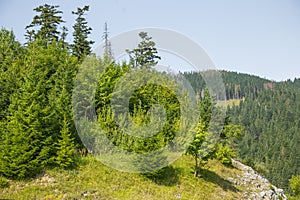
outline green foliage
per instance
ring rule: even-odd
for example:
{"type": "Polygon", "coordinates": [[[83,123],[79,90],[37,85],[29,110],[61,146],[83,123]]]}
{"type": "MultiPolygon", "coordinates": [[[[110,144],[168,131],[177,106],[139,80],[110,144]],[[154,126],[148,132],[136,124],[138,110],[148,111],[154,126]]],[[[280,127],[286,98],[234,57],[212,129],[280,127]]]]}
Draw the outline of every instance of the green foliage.
{"type": "Polygon", "coordinates": [[[148,33],[146,32],[140,32],[139,35],[141,39],[141,42],[139,43],[137,48],[132,50],[127,50],[128,53],[130,57],[130,63],[136,68],[146,67],[151,67],[155,66],[161,58],[161,57],[157,55],[158,52],[155,46],[155,42],[152,41],[152,37],[148,36],[148,33]]]}
{"type": "Polygon", "coordinates": [[[19,42],[17,42],[14,34],[13,31],[9,31],[3,28],[0,31],[0,72],[4,72],[18,59],[20,55],[22,50],[21,45],[19,42]]]}
{"type": "MultiPolygon", "coordinates": [[[[43,105],[45,103],[46,99],[43,93],[44,87],[40,80],[32,82],[29,80],[38,80],[37,77],[30,77],[33,75],[28,73],[25,82],[18,95],[15,95],[9,110],[13,115],[9,119],[7,126],[7,130],[4,134],[4,140],[1,149],[1,157],[4,158],[0,161],[1,169],[0,167],[1,173],[7,176],[15,176],[21,178],[32,175],[40,170],[46,164],[50,149],[49,144],[53,141],[48,133],[48,137],[42,133],[44,120],[50,111],[50,107],[43,105]]],[[[42,73],[41,71],[35,71],[35,73],[39,72],[42,73]]]]}
{"type": "MultiPolygon", "coordinates": [[[[225,88],[226,92],[226,98],[227,100],[236,99],[242,99],[246,97],[257,97],[259,93],[263,91],[267,88],[271,89],[274,88],[275,83],[266,79],[263,79],[257,76],[246,74],[241,73],[224,71],[220,71],[225,88]]],[[[204,97],[203,92],[205,90],[206,86],[205,80],[203,79],[203,75],[208,77],[211,71],[205,71],[203,72],[183,72],[184,77],[188,80],[195,91],[200,97],[204,97]]],[[[216,99],[219,100],[226,100],[224,99],[220,99],[216,93],[216,99]]]]}
{"type": "Polygon", "coordinates": [[[209,124],[211,120],[212,116],[212,112],[214,105],[213,99],[210,95],[208,90],[206,88],[204,98],[200,101],[200,116],[199,123],[196,134],[193,141],[190,145],[187,151],[187,154],[189,154],[193,156],[195,161],[195,165],[194,176],[197,177],[198,175],[199,170],[199,166],[201,166],[201,164],[214,156],[213,153],[215,151],[211,151],[210,147],[206,146],[205,141],[206,143],[205,138],[209,137],[210,133],[208,132],[209,128],[209,124]]]}
{"type": "Polygon", "coordinates": [[[296,176],[292,176],[291,180],[290,178],[289,180],[290,184],[290,188],[291,188],[293,193],[297,196],[300,197],[300,175],[296,176]]]}
{"type": "Polygon", "coordinates": [[[164,87],[165,81],[169,84],[171,88],[176,88],[175,83],[170,80],[164,80],[167,78],[155,71],[151,71],[150,69],[136,69],[134,78],[130,78],[130,67],[123,63],[122,66],[112,63],[110,63],[105,69],[105,71],[101,74],[99,83],[96,92],[95,100],[99,123],[106,131],[107,137],[116,145],[129,151],[142,152],[148,152],[158,149],[167,144],[172,140],[177,129],[178,118],[179,114],[179,103],[175,96],[174,92],[164,87]],[[165,108],[167,116],[165,126],[157,127],[164,119],[150,119],[151,113],[156,112],[150,108],[157,104],[162,106],[165,108]],[[135,132],[141,136],[145,135],[149,135],[152,129],[146,129],[144,128],[149,125],[158,128],[158,132],[155,136],[142,138],[129,135],[124,131],[124,127],[129,130],[136,128],[135,132]],[[113,116],[111,108],[111,101],[114,100],[114,113],[126,113],[126,102],[129,98],[129,112],[125,115],[113,116]],[[124,82],[119,83],[119,78],[128,71],[129,76],[127,78],[120,80],[124,82]],[[124,123],[120,129],[114,118],[118,116],[119,122],[124,123]],[[129,97],[127,94],[130,88],[134,88],[137,87],[129,97]],[[144,83],[144,79],[156,84],[138,84],[144,83]],[[131,117],[134,123],[127,123],[131,117]],[[148,130],[143,132],[142,130],[148,130]]]}
{"type": "MultiPolygon", "coordinates": [[[[198,128],[197,132],[193,141],[188,148],[187,153],[188,154],[193,156],[195,161],[195,163],[194,176],[197,177],[198,175],[200,163],[202,158],[200,158],[200,154],[201,148],[203,144],[205,138],[207,134],[205,130],[205,126],[204,125],[200,123],[198,127],[198,128]]],[[[206,158],[208,158],[207,155],[206,158]]]]}
{"type": "Polygon", "coordinates": [[[5,126],[2,130],[2,139],[0,149],[0,155],[2,159],[0,161],[0,174],[10,177],[16,177],[21,178],[34,175],[39,172],[46,166],[52,163],[56,154],[56,149],[54,145],[58,140],[61,128],[62,116],[66,115],[68,121],[71,121],[70,102],[70,95],[65,92],[72,87],[73,73],[76,69],[68,52],[60,42],[54,43],[50,43],[46,46],[40,44],[39,39],[29,44],[28,49],[22,63],[17,63],[19,68],[24,73],[21,73],[17,83],[17,88],[12,95],[10,104],[8,110],[9,114],[6,121],[5,126]],[[66,88],[59,89],[61,86],[66,88]]]}
{"type": "Polygon", "coordinates": [[[231,159],[233,155],[231,148],[227,145],[223,146],[224,145],[220,146],[219,146],[217,151],[216,152],[216,158],[223,164],[227,165],[231,165],[232,163],[231,159]]]}
{"type": "Polygon", "coordinates": [[[8,187],[9,187],[10,184],[9,183],[7,179],[1,176],[0,177],[0,189],[2,189],[8,187]]]}
{"type": "Polygon", "coordinates": [[[226,165],[231,165],[231,158],[236,156],[236,148],[237,142],[240,138],[242,133],[241,127],[230,122],[229,118],[226,117],[224,127],[222,123],[218,124],[218,120],[222,120],[222,115],[220,115],[220,110],[216,106],[216,104],[209,92],[208,89],[205,89],[203,97],[200,102],[200,120],[197,132],[194,138],[194,140],[188,148],[187,153],[193,156],[195,160],[195,169],[194,174],[196,178],[197,174],[198,176],[199,166],[205,164],[208,159],[216,158],[222,163],[226,165]],[[220,126],[223,126],[221,133],[213,133],[213,131],[218,131],[220,126]],[[216,141],[213,137],[217,136],[221,137],[216,141]],[[211,120],[214,116],[214,121],[211,120]]]}
{"type": "Polygon", "coordinates": [[[29,43],[30,42],[34,40],[39,39],[45,40],[47,44],[48,43],[54,41],[58,41],[60,36],[60,30],[59,32],[58,27],[63,21],[61,16],[62,12],[63,11],[58,10],[59,6],[55,5],[55,6],[44,4],[34,9],[34,11],[40,14],[34,16],[34,18],[30,25],[29,24],[26,28],[26,37],[29,43]]]}
{"type": "Polygon", "coordinates": [[[226,165],[231,165],[232,163],[231,158],[236,157],[237,155],[238,147],[238,143],[240,142],[242,134],[242,130],[241,126],[234,124],[231,123],[228,117],[226,117],[224,126],[222,131],[220,135],[220,140],[217,146],[216,147],[216,158],[226,165]]]}
{"type": "Polygon", "coordinates": [[[297,108],[300,106],[300,91],[297,85],[297,80],[294,82],[286,82],[276,83],[275,88],[266,90],[260,92],[257,97],[250,96],[238,106],[234,106],[228,110],[228,114],[234,122],[242,125],[244,130],[244,135],[238,146],[240,150],[239,155],[242,159],[246,160],[251,158],[256,164],[263,165],[263,174],[275,184],[284,189],[288,189],[288,179],[294,174],[300,174],[300,160],[298,159],[300,146],[299,141],[300,137],[299,130],[300,121],[299,123],[300,116],[297,108]]]}
{"type": "Polygon", "coordinates": [[[289,200],[300,200],[300,197],[295,197],[290,195],[286,195],[289,200]]]}
{"type": "Polygon", "coordinates": [[[89,11],[89,6],[85,6],[82,8],[77,8],[76,12],[73,11],[72,14],[77,15],[76,22],[73,27],[74,31],[73,33],[74,39],[72,46],[71,44],[72,49],[72,53],[77,57],[79,61],[82,61],[85,57],[91,53],[91,46],[94,42],[95,41],[90,41],[89,42],[88,37],[91,33],[92,28],[87,25],[87,21],[84,17],[85,12],[89,11]]]}
{"type": "Polygon", "coordinates": [[[99,78],[98,84],[95,96],[96,96],[95,102],[97,111],[100,112],[100,110],[98,109],[106,108],[109,106],[113,92],[114,89],[120,78],[127,72],[129,72],[130,68],[124,63],[120,65],[113,63],[108,63],[104,64],[101,64],[106,66],[102,67],[106,69],[105,70],[101,75],[99,78]]]}
{"type": "Polygon", "coordinates": [[[56,151],[57,156],[55,157],[55,161],[60,167],[65,168],[70,167],[74,162],[74,157],[75,146],[74,139],[71,135],[68,128],[69,124],[67,122],[66,117],[64,117],[64,120],[62,125],[60,138],[57,143],[56,147],[57,149],[57,153],[56,151]]]}
{"type": "MultiPolygon", "coordinates": [[[[0,89],[1,93],[0,100],[0,121],[6,121],[7,111],[10,104],[11,95],[15,91],[18,80],[19,72],[18,67],[16,67],[17,62],[19,62],[23,52],[23,50],[20,43],[16,41],[15,36],[13,32],[2,28],[0,31],[0,89]]],[[[0,132],[1,135],[1,129],[0,132]]]]}
{"type": "Polygon", "coordinates": [[[0,89],[1,93],[0,100],[0,174],[8,177],[23,178],[34,175],[42,170],[48,165],[58,163],[65,166],[69,165],[70,152],[73,152],[73,143],[81,145],[81,141],[77,135],[73,121],[71,102],[71,98],[74,81],[78,68],[77,63],[77,59],[71,55],[68,48],[68,44],[64,41],[68,31],[64,27],[62,35],[59,30],[59,26],[63,21],[61,17],[62,12],[58,10],[58,6],[53,6],[46,4],[33,9],[38,13],[34,18],[31,24],[26,27],[28,39],[26,46],[23,46],[15,40],[14,32],[3,29],[0,32],[0,89]],[[65,122],[67,125],[62,126],[65,122]]]}
{"type": "MultiPolygon", "coordinates": [[[[284,189],[288,189],[288,179],[294,174],[299,174],[300,165],[299,154],[299,139],[300,135],[298,130],[300,126],[299,120],[300,118],[298,110],[299,110],[300,79],[290,80],[283,82],[276,82],[251,75],[234,72],[221,71],[224,84],[226,91],[226,100],[237,99],[244,99],[237,104],[228,107],[227,115],[231,120],[233,124],[239,124],[243,130],[243,136],[240,141],[236,140],[233,144],[234,148],[238,157],[245,161],[251,161],[250,165],[259,170],[273,183],[284,189]]],[[[211,73],[208,71],[199,73],[191,72],[185,72],[184,75],[190,83],[200,98],[203,98],[206,85],[204,80],[201,75],[211,73]]],[[[216,100],[223,100],[216,96],[216,100]]],[[[232,143],[230,140],[226,142],[232,143]]],[[[223,141],[222,133],[221,138],[223,141]]]]}

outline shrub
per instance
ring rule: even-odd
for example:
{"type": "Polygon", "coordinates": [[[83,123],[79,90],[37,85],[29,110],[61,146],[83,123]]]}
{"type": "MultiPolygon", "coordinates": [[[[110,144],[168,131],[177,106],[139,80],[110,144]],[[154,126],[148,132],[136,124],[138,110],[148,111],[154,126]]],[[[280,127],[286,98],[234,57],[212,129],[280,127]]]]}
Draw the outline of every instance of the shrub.
{"type": "Polygon", "coordinates": [[[5,178],[1,176],[0,177],[0,188],[5,188],[9,186],[9,181],[5,178]]]}
{"type": "Polygon", "coordinates": [[[290,186],[293,192],[296,196],[300,196],[300,175],[296,176],[292,176],[292,177],[290,180],[289,178],[290,186]]]}

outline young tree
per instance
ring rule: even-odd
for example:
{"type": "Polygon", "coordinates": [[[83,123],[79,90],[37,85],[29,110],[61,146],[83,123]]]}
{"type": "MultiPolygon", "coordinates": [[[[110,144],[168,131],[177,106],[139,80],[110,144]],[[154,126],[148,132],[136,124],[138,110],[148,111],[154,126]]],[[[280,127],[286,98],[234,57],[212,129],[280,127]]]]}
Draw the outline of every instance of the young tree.
{"type": "Polygon", "coordinates": [[[60,36],[60,30],[59,32],[58,27],[63,21],[61,16],[62,12],[62,11],[58,10],[59,6],[55,5],[55,6],[45,4],[33,9],[39,14],[35,16],[33,20],[30,25],[26,26],[26,32],[25,37],[27,38],[28,42],[30,42],[38,38],[44,40],[48,43],[54,41],[58,41],[60,36]]]}
{"type": "Polygon", "coordinates": [[[85,6],[82,8],[77,8],[76,12],[72,11],[74,12],[71,13],[77,16],[75,25],[73,26],[74,32],[73,31],[74,40],[72,45],[72,50],[73,54],[77,57],[79,61],[82,61],[84,57],[88,55],[92,52],[91,49],[91,45],[95,42],[93,41],[88,40],[88,36],[91,34],[92,28],[87,25],[87,21],[84,17],[85,12],[89,11],[89,6],[85,6]]]}
{"type": "Polygon", "coordinates": [[[206,132],[204,131],[205,127],[203,124],[199,123],[198,129],[193,142],[190,145],[187,151],[187,154],[192,155],[194,159],[195,163],[194,173],[194,177],[197,177],[199,172],[199,166],[201,161],[200,160],[200,153],[201,147],[203,143],[206,136],[206,132]]]}
{"type": "Polygon", "coordinates": [[[195,165],[194,176],[197,177],[199,172],[199,168],[204,164],[210,159],[216,158],[224,164],[231,164],[231,157],[235,155],[234,148],[233,150],[235,140],[240,137],[242,131],[241,130],[240,126],[231,124],[228,118],[225,120],[225,124],[222,128],[221,133],[217,132],[223,123],[218,123],[219,119],[222,120],[222,115],[218,116],[219,114],[219,108],[217,108],[215,103],[208,90],[209,89],[205,89],[203,98],[200,102],[200,120],[198,127],[194,140],[188,148],[187,153],[193,156],[195,160],[195,165]],[[215,136],[220,136],[220,139],[216,140],[215,136]],[[214,116],[215,121],[211,120],[214,116]]]}
{"type": "Polygon", "coordinates": [[[70,166],[74,163],[74,159],[73,158],[76,145],[75,146],[74,139],[70,133],[69,129],[69,125],[67,121],[66,116],[64,116],[64,118],[62,126],[60,133],[61,134],[56,146],[57,150],[57,156],[55,157],[55,161],[60,167],[65,168],[69,167],[70,166]]]}
{"type": "Polygon", "coordinates": [[[139,35],[140,39],[141,37],[141,41],[138,45],[138,47],[132,50],[127,50],[128,55],[129,53],[130,59],[130,63],[136,68],[148,67],[152,67],[155,66],[161,58],[161,57],[157,55],[158,52],[156,46],[155,48],[155,43],[156,42],[152,41],[152,37],[148,36],[148,33],[146,32],[140,32],[139,35]]]}

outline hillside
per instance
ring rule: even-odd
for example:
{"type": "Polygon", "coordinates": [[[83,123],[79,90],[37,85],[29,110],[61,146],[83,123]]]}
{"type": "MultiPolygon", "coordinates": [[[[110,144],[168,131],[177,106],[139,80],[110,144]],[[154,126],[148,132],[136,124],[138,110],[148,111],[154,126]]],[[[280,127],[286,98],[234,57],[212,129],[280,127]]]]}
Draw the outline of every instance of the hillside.
{"type": "MultiPolygon", "coordinates": [[[[258,170],[268,178],[272,183],[289,190],[289,179],[294,175],[300,174],[300,161],[299,156],[300,142],[300,125],[299,118],[300,88],[299,79],[276,82],[255,76],[241,73],[234,72],[220,71],[225,86],[227,102],[222,100],[217,103],[222,106],[228,106],[227,115],[233,123],[242,125],[244,131],[244,135],[238,145],[239,153],[239,158],[243,160],[258,170]]],[[[205,85],[200,73],[185,73],[186,78],[190,81],[195,91],[200,95],[205,85]]]]}
{"type": "MultiPolygon", "coordinates": [[[[220,70],[221,77],[223,81],[225,87],[226,97],[227,100],[236,99],[242,99],[248,96],[252,96],[256,97],[262,91],[266,89],[273,89],[275,82],[258,76],[235,72],[220,70]]],[[[184,76],[189,82],[197,94],[202,94],[202,91],[206,88],[206,84],[202,76],[202,75],[209,76],[214,76],[213,71],[205,71],[203,72],[187,72],[183,73],[184,76]]]]}
{"type": "Polygon", "coordinates": [[[285,82],[281,83],[277,83],[273,90],[266,90],[261,92],[256,98],[252,97],[247,98],[238,106],[234,106],[228,110],[228,114],[234,122],[242,124],[244,127],[244,136],[239,145],[240,153],[240,157],[251,162],[254,162],[258,169],[270,179],[273,183],[285,188],[288,186],[288,181],[293,175],[300,174],[300,162],[299,158],[300,140],[300,134],[299,130],[300,126],[299,106],[300,100],[300,88],[295,87],[293,82],[285,82]]]}
{"type": "MultiPolygon", "coordinates": [[[[237,158],[263,174],[271,183],[284,189],[295,196],[300,194],[300,177],[292,176],[300,174],[299,150],[300,146],[300,78],[279,83],[251,75],[232,72],[220,71],[225,86],[226,96],[223,89],[217,91],[213,96],[199,73],[183,73],[200,99],[190,95],[190,88],[182,77],[172,74],[161,73],[153,69],[161,58],[151,36],[146,32],[137,33],[141,42],[133,49],[126,50],[130,60],[120,63],[113,58],[107,30],[104,34],[106,41],[106,52],[102,55],[94,55],[91,45],[95,42],[88,39],[92,29],[87,25],[86,12],[90,11],[88,5],[71,12],[76,16],[72,44],[65,41],[68,31],[63,25],[64,20],[59,6],[45,4],[33,9],[36,13],[31,23],[25,28],[27,41],[23,44],[18,41],[13,32],[2,28],[0,34],[0,198],[13,199],[191,199],[285,199],[281,189],[277,189],[252,169],[231,158],[237,158]],[[108,155],[111,168],[116,160],[123,172],[127,166],[135,172],[152,172],[152,174],[134,174],[124,173],[105,166],[89,155],[89,153],[99,156],[108,155]],[[170,166],[173,155],[186,154],[170,166]],[[217,105],[227,106],[227,117],[217,105]],[[152,171],[168,165],[163,171],[152,171]],[[293,177],[289,190],[289,180],[293,177]]],[[[215,78],[215,70],[203,72],[215,89],[222,88],[223,82],[215,78]]]]}
{"type": "Polygon", "coordinates": [[[0,198],[3,199],[104,199],[126,199],[130,200],[137,199],[182,199],[191,200],[232,199],[257,199],[278,199],[280,195],[285,199],[283,191],[273,186],[265,179],[257,174],[249,167],[243,165],[235,160],[232,167],[225,167],[213,159],[202,169],[198,178],[193,178],[193,160],[188,156],[183,156],[169,167],[166,168],[160,178],[150,179],[140,174],[133,174],[121,172],[112,169],[105,166],[98,161],[91,157],[87,157],[81,158],[80,165],[76,168],[69,170],[48,170],[34,178],[23,181],[10,181],[10,187],[0,190],[0,198]]]}

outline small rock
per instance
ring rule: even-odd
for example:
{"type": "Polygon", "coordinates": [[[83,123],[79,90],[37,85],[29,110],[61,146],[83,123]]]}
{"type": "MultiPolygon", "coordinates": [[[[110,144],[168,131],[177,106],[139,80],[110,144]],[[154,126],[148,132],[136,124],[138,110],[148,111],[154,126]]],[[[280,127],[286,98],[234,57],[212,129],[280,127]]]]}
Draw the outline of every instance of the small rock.
{"type": "Polygon", "coordinates": [[[264,192],[260,192],[259,195],[262,199],[263,198],[266,196],[266,193],[264,192]]]}

